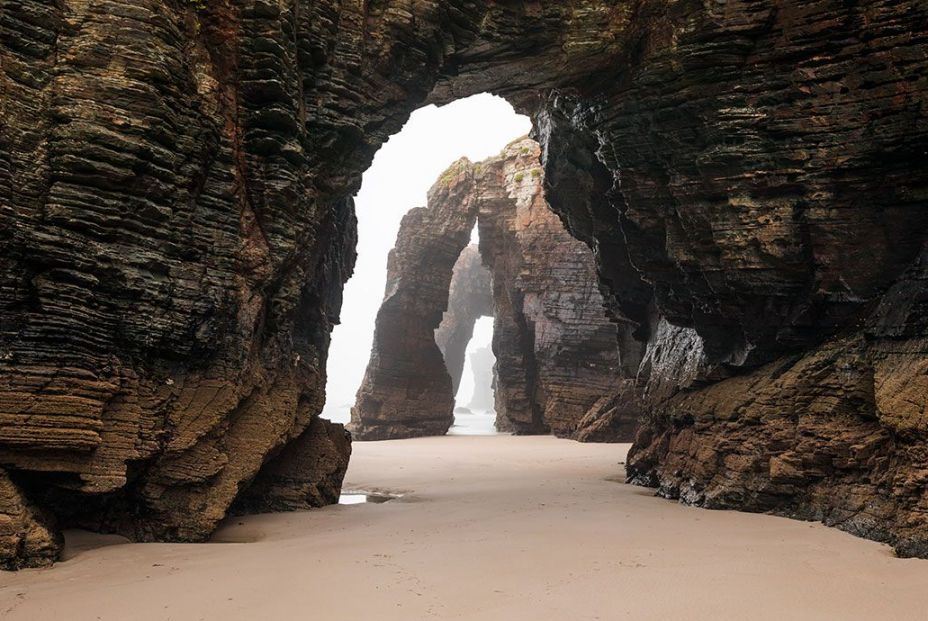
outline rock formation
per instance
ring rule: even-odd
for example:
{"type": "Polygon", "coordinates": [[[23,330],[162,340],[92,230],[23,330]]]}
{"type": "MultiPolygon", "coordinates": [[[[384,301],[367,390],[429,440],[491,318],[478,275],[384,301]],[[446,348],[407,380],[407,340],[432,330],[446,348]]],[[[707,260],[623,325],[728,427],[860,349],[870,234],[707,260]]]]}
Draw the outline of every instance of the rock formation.
{"type": "Polygon", "coordinates": [[[493,315],[493,305],[492,286],[490,274],[483,265],[477,245],[468,245],[460,255],[454,267],[447,305],[441,324],[435,333],[435,339],[444,358],[445,366],[452,380],[452,395],[457,394],[464,366],[467,347],[473,335],[474,326],[479,318],[493,315]]]}
{"type": "Polygon", "coordinates": [[[479,316],[494,315],[495,393],[497,427],[519,433],[548,433],[570,436],[578,432],[581,420],[597,429],[583,437],[604,441],[612,430],[621,435],[610,439],[630,440],[637,414],[632,404],[611,411],[610,416],[626,415],[626,426],[603,424],[591,409],[605,396],[614,397],[629,380],[621,378],[616,327],[606,316],[589,248],[569,234],[544,200],[539,145],[528,138],[513,142],[497,157],[475,164],[457,162],[431,189],[428,208],[412,210],[404,219],[388,268],[388,293],[378,315],[371,360],[352,413],[351,431],[360,439],[381,439],[445,433],[451,421],[454,396],[461,373],[465,350],[479,316]],[[473,246],[460,250],[465,227],[472,226],[476,217],[480,232],[480,255],[473,246]],[[444,311],[443,320],[432,340],[427,335],[437,316],[444,311]],[[436,363],[436,340],[448,368],[436,363]],[[455,251],[459,252],[451,279],[448,271],[455,251]]]}
{"type": "MultiPolygon", "coordinates": [[[[927,555],[925,393],[920,378],[927,318],[919,273],[928,230],[925,108],[928,90],[928,8],[922,0],[769,0],[521,3],[453,0],[409,2],[110,0],[11,0],[0,5],[0,411],[0,529],[6,566],[45,563],[56,555],[53,519],[70,524],[69,505],[98,506],[93,523],[141,539],[203,539],[272,456],[303,435],[321,408],[328,334],[338,315],[342,283],[351,270],[354,227],[350,198],[375,151],[416,106],[492,90],[533,116],[543,155],[549,201],[576,236],[591,245],[609,311],[631,337],[668,371],[674,360],[696,361],[685,381],[666,377],[633,461],[634,479],[679,490],[683,500],[823,518],[852,531],[893,542],[903,554],[927,555]],[[677,334],[696,350],[692,356],[661,337],[677,334]],[[771,430],[794,428],[801,428],[770,442],[771,430]],[[842,445],[863,460],[851,465],[842,445]],[[777,493],[757,492],[773,480],[777,493]]],[[[632,378],[633,355],[620,362],[632,378]]]]}
{"type": "Polygon", "coordinates": [[[445,367],[443,355],[436,342],[436,334],[447,306],[454,268],[469,241],[477,215],[473,174],[470,162],[463,158],[451,166],[428,193],[428,207],[412,209],[402,220],[396,244],[388,259],[386,293],[376,319],[374,339],[369,363],[351,413],[350,431],[358,438],[368,440],[393,439],[427,435],[444,435],[453,423],[454,396],[451,377],[445,367]]]}
{"type": "Polygon", "coordinates": [[[467,407],[472,411],[485,412],[494,412],[495,404],[494,394],[495,390],[495,358],[490,347],[482,347],[470,353],[470,361],[475,383],[474,392],[467,407]]]}
{"type": "Polygon", "coordinates": [[[520,140],[508,146],[500,158],[483,163],[478,173],[480,244],[484,262],[492,273],[495,305],[494,352],[497,358],[496,395],[497,427],[517,433],[551,433],[569,437],[577,431],[580,422],[602,396],[616,394],[624,380],[621,376],[616,325],[607,319],[597,282],[592,254],[584,244],[568,234],[563,224],[547,205],[543,192],[544,174],[539,164],[540,148],[533,140],[520,140]]]}

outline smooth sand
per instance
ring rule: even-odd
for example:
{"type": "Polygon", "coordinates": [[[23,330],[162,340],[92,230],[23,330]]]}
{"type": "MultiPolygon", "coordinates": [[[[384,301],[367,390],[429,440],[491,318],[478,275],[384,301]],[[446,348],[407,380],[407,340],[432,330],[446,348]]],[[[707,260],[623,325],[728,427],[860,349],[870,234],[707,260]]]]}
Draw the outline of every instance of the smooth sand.
{"type": "Polygon", "coordinates": [[[308,512],[257,516],[235,520],[216,537],[228,544],[111,544],[120,540],[74,533],[68,560],[50,569],[0,574],[0,616],[4,621],[81,620],[369,620],[480,619],[484,620],[689,619],[928,619],[928,561],[895,559],[888,547],[817,525],[768,516],[694,509],[654,497],[651,491],[622,484],[625,445],[586,445],[546,437],[462,436],[374,443],[356,443],[346,488],[406,492],[406,497],[388,503],[332,507],[308,512]]]}

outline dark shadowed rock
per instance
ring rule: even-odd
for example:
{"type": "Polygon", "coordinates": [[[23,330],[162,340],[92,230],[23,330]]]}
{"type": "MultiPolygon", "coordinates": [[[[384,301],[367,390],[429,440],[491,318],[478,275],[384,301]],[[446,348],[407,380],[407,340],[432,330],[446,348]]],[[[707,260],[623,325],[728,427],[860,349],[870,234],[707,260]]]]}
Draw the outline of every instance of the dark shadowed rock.
{"type": "MultiPolygon", "coordinates": [[[[925,554],[919,538],[927,491],[922,374],[925,298],[911,276],[928,231],[928,167],[922,166],[928,142],[928,8],[922,0],[769,0],[521,3],[459,0],[371,3],[212,1],[204,4],[164,0],[10,0],[0,5],[0,461],[13,487],[0,496],[3,523],[33,523],[21,506],[55,507],[60,523],[76,520],[68,507],[84,509],[85,523],[140,539],[202,540],[273,455],[302,436],[321,407],[328,336],[338,316],[342,284],[351,270],[355,233],[351,197],[378,147],[426,100],[439,103],[487,90],[503,95],[536,120],[553,207],[593,252],[609,312],[627,325],[619,346],[631,353],[628,336],[654,347],[662,319],[702,350],[696,379],[665,382],[654,394],[671,395],[639,438],[641,480],[673,479],[701,491],[725,484],[725,505],[774,511],[827,517],[873,501],[882,527],[848,529],[895,542],[902,553],[925,554]],[[861,408],[839,405],[804,375],[777,392],[778,370],[795,369],[841,385],[861,408]],[[850,468],[832,438],[855,438],[852,450],[879,456],[850,468]],[[798,421],[816,424],[762,450],[770,433],[798,421]],[[697,426],[711,451],[677,460],[697,426]],[[787,455],[773,469],[784,483],[767,495],[771,451],[787,455]],[[887,437],[877,450],[862,439],[887,437]],[[722,466],[740,474],[719,480],[722,466]]],[[[55,537],[3,550],[9,566],[48,562],[55,537]]],[[[691,356],[653,351],[649,376],[691,356]]],[[[863,511],[837,524],[862,524],[873,514],[863,511]]],[[[524,423],[536,427],[543,418],[535,411],[524,423]]],[[[631,378],[631,357],[619,362],[631,378]]]]}

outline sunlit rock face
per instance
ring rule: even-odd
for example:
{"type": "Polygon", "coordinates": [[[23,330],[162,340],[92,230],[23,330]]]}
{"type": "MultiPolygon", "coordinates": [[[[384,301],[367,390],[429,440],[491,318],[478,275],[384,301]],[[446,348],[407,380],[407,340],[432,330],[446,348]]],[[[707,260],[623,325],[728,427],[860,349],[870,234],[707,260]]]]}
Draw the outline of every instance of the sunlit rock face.
{"type": "Polygon", "coordinates": [[[926,455],[922,374],[926,320],[918,257],[926,237],[926,71],[928,7],[921,0],[720,2],[571,0],[556,3],[437,0],[354,3],[249,0],[194,3],[159,0],[21,0],[0,5],[0,186],[0,459],[11,492],[0,494],[0,528],[14,539],[11,565],[46,562],[55,556],[55,539],[33,508],[48,502],[64,525],[73,521],[67,506],[95,506],[94,526],[143,539],[203,539],[268,460],[303,434],[322,406],[327,337],[339,313],[341,285],[351,270],[354,227],[350,197],[378,146],[420,105],[489,90],[504,95],[536,120],[551,204],[593,251],[609,310],[641,345],[657,338],[661,318],[698,343],[704,357],[696,382],[651,417],[653,428],[640,437],[636,480],[704,491],[680,496],[696,503],[725,488],[726,505],[825,518],[853,531],[897,543],[904,553],[925,554],[926,455]],[[763,409],[756,398],[789,370],[818,359],[824,377],[858,376],[862,406],[836,410],[819,382],[796,381],[793,393],[770,390],[763,409]],[[877,443],[871,458],[848,462],[831,442],[858,433],[877,443]],[[757,501],[754,491],[785,476],[784,462],[804,464],[795,483],[757,501]],[[814,421],[823,431],[766,441],[791,420],[814,421]],[[713,452],[677,459],[697,430],[713,452]],[[592,194],[585,200],[562,200],[564,186],[592,194]],[[859,343],[850,359],[819,355],[859,343]],[[741,402],[720,424],[721,406],[741,402]],[[882,507],[879,521],[867,508],[871,499],[882,507]]]}

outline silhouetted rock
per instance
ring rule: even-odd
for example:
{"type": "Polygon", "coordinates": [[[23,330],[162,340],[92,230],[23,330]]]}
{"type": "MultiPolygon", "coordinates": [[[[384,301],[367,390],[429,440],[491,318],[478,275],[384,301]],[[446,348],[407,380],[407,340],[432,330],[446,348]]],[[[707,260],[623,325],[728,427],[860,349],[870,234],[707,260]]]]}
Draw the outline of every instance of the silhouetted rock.
{"type": "Polygon", "coordinates": [[[483,412],[493,412],[495,405],[494,393],[496,384],[495,375],[495,360],[491,347],[482,347],[470,353],[469,357],[475,384],[474,391],[468,406],[471,410],[483,412]]]}
{"type": "Polygon", "coordinates": [[[482,263],[477,246],[469,244],[460,255],[454,267],[447,306],[441,323],[435,334],[435,340],[444,357],[445,365],[452,381],[452,394],[457,394],[464,365],[467,347],[473,335],[474,326],[479,318],[493,315],[493,302],[491,276],[482,263]]]}

